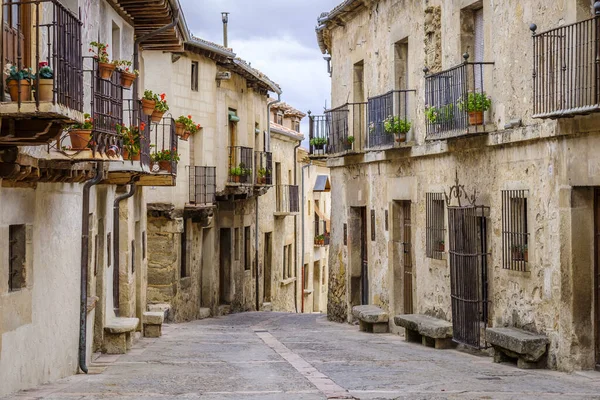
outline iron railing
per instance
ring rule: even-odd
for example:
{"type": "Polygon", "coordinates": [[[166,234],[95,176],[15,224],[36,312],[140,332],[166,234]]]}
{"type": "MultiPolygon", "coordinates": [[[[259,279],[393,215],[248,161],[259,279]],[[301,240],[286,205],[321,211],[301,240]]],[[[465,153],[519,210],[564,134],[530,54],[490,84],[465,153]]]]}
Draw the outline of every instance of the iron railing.
{"type": "Polygon", "coordinates": [[[549,30],[538,34],[535,25],[530,26],[533,34],[533,118],[558,118],[600,111],[600,64],[598,60],[600,52],[600,9],[594,18],[549,30]]]}
{"type": "MultiPolygon", "coordinates": [[[[149,124],[150,128],[149,144],[150,158],[152,161],[157,155],[168,151],[170,155],[170,174],[177,175],[178,155],[178,137],[176,134],[175,120],[169,115],[162,118],[161,122],[149,124]]],[[[158,172],[155,166],[152,169],[153,172],[158,172]]]]}
{"type": "Polygon", "coordinates": [[[229,146],[229,163],[228,182],[236,184],[253,184],[253,149],[251,148],[240,146],[229,146]]]}
{"type": "Polygon", "coordinates": [[[257,151],[255,154],[255,158],[256,184],[261,185],[272,185],[272,152],[261,152],[257,151]]]}
{"type": "MultiPolygon", "coordinates": [[[[464,55],[465,62],[459,65],[441,72],[426,76],[425,93],[426,139],[441,139],[458,136],[470,133],[485,132],[487,121],[486,112],[478,113],[468,111],[475,111],[471,106],[481,105],[475,109],[485,108],[480,111],[486,111],[489,105],[481,107],[489,98],[485,91],[485,66],[494,64],[489,62],[467,62],[469,55],[464,55]]],[[[425,72],[429,72],[426,67],[425,72]]]]}
{"type": "Polygon", "coordinates": [[[332,155],[344,153],[361,151],[364,147],[364,140],[367,124],[367,102],[359,103],[348,103],[336,108],[325,111],[324,115],[310,116],[309,138],[310,142],[309,154],[317,156],[332,155]]]}
{"type": "Polygon", "coordinates": [[[277,185],[276,190],[276,212],[281,213],[295,213],[299,212],[299,191],[297,185],[277,185]]]}
{"type": "MultiPolygon", "coordinates": [[[[151,134],[150,117],[143,114],[140,100],[126,99],[128,100],[124,100],[124,116],[123,125],[130,127],[136,127],[141,131],[139,139],[140,153],[140,162],[143,167],[149,169],[150,167],[150,150],[151,152],[150,140],[151,134]]],[[[127,142],[123,145],[127,148],[127,142]]]]}
{"type": "Polygon", "coordinates": [[[209,205],[215,203],[216,189],[216,167],[198,166],[190,167],[189,186],[189,203],[197,205],[209,205]]]}
{"type": "Polygon", "coordinates": [[[393,146],[396,135],[399,142],[407,139],[408,132],[404,132],[404,139],[400,139],[401,133],[395,134],[393,128],[401,125],[407,127],[411,121],[411,117],[409,111],[409,95],[414,94],[416,90],[394,90],[385,94],[369,98],[367,103],[368,115],[368,124],[366,144],[366,148],[386,147],[393,146]]]}
{"type": "MultiPolygon", "coordinates": [[[[83,93],[82,22],[57,0],[2,0],[3,28],[0,32],[2,36],[2,50],[3,54],[0,58],[0,70],[4,71],[6,65],[11,63],[18,71],[31,68],[31,72],[37,77],[42,63],[46,63],[53,70],[52,87],[53,91],[52,103],[61,105],[73,110],[83,111],[83,93]]],[[[31,92],[23,87],[23,82],[19,80],[17,84],[16,100],[20,106],[22,102],[31,100],[31,92]]],[[[36,94],[40,94],[40,79],[33,79],[32,88],[36,94]]],[[[0,93],[5,93],[6,85],[5,80],[0,80],[0,93]]],[[[35,103],[38,108],[40,103],[40,95],[35,95],[35,103]]]]}

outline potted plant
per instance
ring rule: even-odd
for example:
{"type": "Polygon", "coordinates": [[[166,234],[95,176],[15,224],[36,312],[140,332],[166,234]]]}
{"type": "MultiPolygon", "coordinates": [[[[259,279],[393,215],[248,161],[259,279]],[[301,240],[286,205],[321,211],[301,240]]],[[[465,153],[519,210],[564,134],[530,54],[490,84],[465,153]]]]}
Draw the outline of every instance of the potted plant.
{"type": "Polygon", "coordinates": [[[322,150],[327,143],[327,139],[322,137],[318,137],[310,139],[310,145],[314,147],[315,149],[322,150]]]}
{"type": "Polygon", "coordinates": [[[161,169],[170,173],[172,172],[172,162],[179,162],[180,158],[175,149],[171,150],[166,149],[159,152],[154,153],[151,157],[151,161],[158,163],[160,171],[161,169]]]}
{"type": "Polygon", "coordinates": [[[39,101],[53,101],[53,79],[54,75],[53,70],[49,67],[48,62],[40,62],[39,65],[37,79],[38,77],[38,90],[36,94],[39,101]]]}
{"type": "Polygon", "coordinates": [[[71,142],[71,150],[83,150],[87,148],[90,143],[92,134],[93,124],[93,120],[90,115],[86,113],[84,116],[85,119],[83,123],[79,124],[73,124],[69,130],[69,134],[71,142]]]}
{"type": "Polygon", "coordinates": [[[178,137],[183,138],[184,135],[186,131],[188,125],[192,118],[191,114],[187,116],[182,115],[178,117],[178,118],[175,122],[176,132],[175,132],[178,137]]]}
{"type": "Polygon", "coordinates": [[[98,62],[99,73],[101,78],[106,80],[110,80],[112,74],[116,68],[116,64],[110,62],[107,51],[108,45],[107,44],[94,41],[90,43],[90,47],[89,51],[94,53],[94,57],[98,62]]]}
{"type": "Polygon", "coordinates": [[[355,141],[355,140],[354,136],[348,136],[346,140],[347,145],[351,147],[355,141]]]}
{"type": "Polygon", "coordinates": [[[436,251],[440,252],[444,252],[445,250],[445,241],[443,240],[439,240],[438,243],[438,250],[436,251]]]}
{"type": "Polygon", "coordinates": [[[232,167],[234,168],[230,168],[229,174],[231,178],[232,182],[238,183],[240,182],[240,178],[242,175],[242,169],[239,167],[232,167]]]}
{"type": "Polygon", "coordinates": [[[433,106],[429,107],[426,106],[425,115],[426,118],[430,124],[436,125],[436,129],[440,127],[438,126],[446,123],[450,123],[454,118],[454,105],[453,103],[438,107],[433,106]]]}
{"type": "Polygon", "coordinates": [[[7,64],[4,71],[7,76],[6,81],[11,98],[12,101],[18,101],[20,96],[20,101],[31,101],[31,90],[32,82],[35,78],[30,67],[19,70],[13,65],[7,64]]]}
{"type": "Polygon", "coordinates": [[[152,115],[155,109],[156,103],[156,97],[154,93],[150,90],[146,90],[145,89],[143,98],[141,100],[143,113],[148,116],[152,115]]]}
{"type": "Polygon", "coordinates": [[[266,177],[268,173],[268,170],[265,168],[259,168],[257,172],[258,176],[258,183],[261,184],[266,184],[267,177],[266,179],[266,177]]]}
{"type": "Polygon", "coordinates": [[[155,107],[151,115],[151,122],[157,123],[161,121],[163,116],[169,109],[169,107],[166,101],[166,97],[165,93],[158,95],[154,94],[155,103],[155,107]]]}
{"type": "Polygon", "coordinates": [[[141,144],[143,137],[143,133],[146,126],[143,121],[138,128],[138,126],[133,126],[127,127],[123,125],[117,124],[116,128],[118,133],[121,137],[123,141],[123,157],[125,160],[138,161],[140,160],[141,144]]]}
{"type": "Polygon", "coordinates": [[[125,88],[130,88],[135,80],[139,75],[139,71],[131,68],[133,62],[126,60],[119,60],[114,62],[118,71],[120,72],[121,86],[125,88]]]}
{"type": "Polygon", "coordinates": [[[185,128],[182,140],[187,141],[190,136],[195,134],[201,129],[201,125],[196,123],[192,120],[191,115],[188,115],[188,119],[185,128]]]}
{"type": "Polygon", "coordinates": [[[527,250],[527,246],[525,245],[516,244],[512,246],[512,257],[513,261],[527,261],[525,254],[526,254],[527,250]]]}
{"type": "Polygon", "coordinates": [[[376,124],[374,122],[370,122],[369,125],[369,133],[373,134],[375,132],[376,128],[376,124]]]}
{"type": "Polygon", "coordinates": [[[398,116],[388,116],[383,122],[385,132],[388,134],[394,134],[397,142],[402,142],[406,141],[406,134],[410,131],[412,124],[407,119],[402,119],[398,116]]]}
{"type": "Polygon", "coordinates": [[[491,105],[491,99],[483,92],[471,92],[466,95],[466,99],[464,96],[459,99],[458,106],[461,111],[466,111],[469,116],[469,125],[482,125],[484,122],[483,113],[489,109],[491,105]]]}

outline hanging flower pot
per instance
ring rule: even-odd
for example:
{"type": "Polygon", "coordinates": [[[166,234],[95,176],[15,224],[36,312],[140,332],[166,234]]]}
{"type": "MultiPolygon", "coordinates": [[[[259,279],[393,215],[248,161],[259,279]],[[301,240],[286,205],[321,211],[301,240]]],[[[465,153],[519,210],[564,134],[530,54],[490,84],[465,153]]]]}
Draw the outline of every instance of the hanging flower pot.
{"type": "Polygon", "coordinates": [[[113,63],[108,63],[100,62],[98,63],[99,73],[101,78],[106,80],[110,80],[114,71],[116,67],[113,63]]]}
{"type": "Polygon", "coordinates": [[[124,72],[126,71],[121,71],[121,86],[124,88],[130,88],[137,77],[134,73],[124,72]]]}
{"type": "Polygon", "coordinates": [[[19,95],[20,92],[20,101],[31,101],[31,84],[29,80],[23,79],[19,81],[13,80],[9,80],[8,85],[9,91],[12,101],[18,101],[19,95]],[[20,81],[20,89],[19,87],[19,83],[20,81]]]}
{"type": "Polygon", "coordinates": [[[166,112],[156,110],[155,109],[151,115],[151,121],[154,123],[159,123],[162,119],[162,118],[165,113],[166,112]]]}
{"type": "Polygon", "coordinates": [[[406,140],[406,133],[402,132],[404,133],[395,133],[395,138],[396,142],[405,142],[406,140]]]}
{"type": "Polygon", "coordinates": [[[142,109],[144,114],[148,116],[152,115],[155,109],[156,101],[154,100],[149,100],[144,98],[141,100],[142,104],[142,109]]]}
{"type": "Polygon", "coordinates": [[[72,150],[83,150],[87,148],[91,140],[92,133],[92,129],[73,129],[69,131],[69,134],[71,142],[71,146],[72,150]]]}
{"type": "Polygon", "coordinates": [[[185,131],[181,139],[184,141],[188,141],[189,137],[190,137],[191,133],[190,131],[185,131]]]}
{"type": "Polygon", "coordinates": [[[172,165],[171,161],[158,161],[158,163],[160,170],[166,171],[170,173],[172,170],[172,165]]]}
{"type": "Polygon", "coordinates": [[[183,123],[179,122],[175,122],[176,131],[176,135],[180,137],[183,137],[186,131],[186,125],[183,123]]]}
{"type": "Polygon", "coordinates": [[[469,124],[472,125],[482,125],[483,123],[483,111],[474,111],[468,113],[469,117],[469,124]]]}
{"type": "Polygon", "coordinates": [[[131,155],[128,151],[129,150],[124,149],[123,152],[123,159],[126,160],[136,161],[140,161],[141,158],[139,152],[135,155],[131,155]]]}

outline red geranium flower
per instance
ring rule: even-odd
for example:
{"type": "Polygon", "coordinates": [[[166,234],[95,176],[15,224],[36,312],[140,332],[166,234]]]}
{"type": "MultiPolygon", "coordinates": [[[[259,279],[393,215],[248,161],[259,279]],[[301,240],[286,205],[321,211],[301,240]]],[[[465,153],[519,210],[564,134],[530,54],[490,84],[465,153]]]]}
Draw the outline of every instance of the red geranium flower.
{"type": "Polygon", "coordinates": [[[166,97],[165,93],[161,93],[163,94],[160,94],[161,101],[164,101],[165,97],[166,97]]]}
{"type": "Polygon", "coordinates": [[[188,119],[192,119],[192,116],[190,115],[188,115],[188,119]]]}

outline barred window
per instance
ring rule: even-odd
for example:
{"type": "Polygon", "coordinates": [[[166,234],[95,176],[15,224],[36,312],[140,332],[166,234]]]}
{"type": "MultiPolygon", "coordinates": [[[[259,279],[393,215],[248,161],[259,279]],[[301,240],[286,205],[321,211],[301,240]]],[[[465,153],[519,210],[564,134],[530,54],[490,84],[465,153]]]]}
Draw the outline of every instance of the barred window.
{"type": "Polygon", "coordinates": [[[502,192],[502,242],[503,268],[506,269],[520,271],[526,271],[528,262],[528,249],[529,239],[527,215],[527,190],[506,190],[502,192]]]}
{"type": "Polygon", "coordinates": [[[26,229],[26,225],[10,225],[9,228],[9,291],[18,291],[26,286],[26,243],[27,239],[26,229]]]}
{"type": "Polygon", "coordinates": [[[435,259],[442,259],[445,251],[445,228],[444,215],[445,205],[442,193],[426,193],[426,253],[427,257],[435,259]]]}

